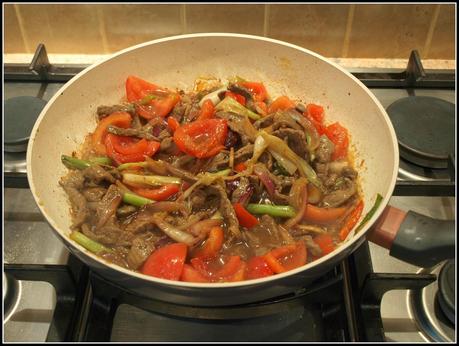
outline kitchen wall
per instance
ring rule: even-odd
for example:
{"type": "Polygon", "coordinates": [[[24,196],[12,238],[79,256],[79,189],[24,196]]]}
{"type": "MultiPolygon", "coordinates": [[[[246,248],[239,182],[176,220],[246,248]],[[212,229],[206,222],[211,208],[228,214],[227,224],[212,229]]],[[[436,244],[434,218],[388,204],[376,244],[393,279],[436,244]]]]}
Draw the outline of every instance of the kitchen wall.
{"type": "Polygon", "coordinates": [[[178,34],[204,32],[234,32],[265,36],[287,41],[315,51],[327,57],[346,58],[407,58],[411,49],[418,49],[423,59],[455,59],[455,4],[326,4],[322,5],[300,4],[152,4],[131,5],[119,4],[4,4],[4,53],[33,53],[38,43],[45,43],[48,53],[75,54],[107,54],[149,40],[178,34]]]}

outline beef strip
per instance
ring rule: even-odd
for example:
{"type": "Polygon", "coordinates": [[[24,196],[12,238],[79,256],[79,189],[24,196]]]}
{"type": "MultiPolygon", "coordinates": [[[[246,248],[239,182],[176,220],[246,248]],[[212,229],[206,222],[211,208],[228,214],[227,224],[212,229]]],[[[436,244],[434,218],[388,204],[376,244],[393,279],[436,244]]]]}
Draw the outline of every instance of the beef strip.
{"type": "Polygon", "coordinates": [[[88,219],[90,215],[90,211],[87,205],[87,202],[84,196],[80,191],[84,186],[84,177],[81,171],[70,171],[67,175],[62,178],[59,183],[67,194],[70,202],[71,208],[72,221],[73,221],[71,228],[75,229],[79,227],[88,219]]]}
{"type": "Polygon", "coordinates": [[[231,200],[233,204],[239,202],[242,196],[244,196],[247,192],[250,186],[250,183],[248,178],[246,177],[242,177],[239,179],[239,183],[237,187],[233,192],[231,196],[231,200]]]}
{"type": "Polygon", "coordinates": [[[228,123],[228,127],[233,131],[240,135],[241,141],[244,146],[249,143],[253,143],[255,140],[257,135],[257,131],[249,120],[246,116],[242,116],[234,113],[228,112],[220,111],[216,113],[216,117],[226,119],[228,123]]]}
{"type": "Polygon", "coordinates": [[[97,110],[97,114],[99,118],[100,119],[101,119],[113,113],[118,112],[127,112],[131,114],[131,115],[135,114],[135,108],[133,104],[128,103],[126,104],[121,104],[109,106],[105,106],[103,105],[98,107],[97,110]]]}
{"type": "Polygon", "coordinates": [[[98,203],[95,211],[96,215],[97,223],[96,227],[97,229],[104,226],[111,217],[116,215],[116,211],[118,207],[122,201],[122,195],[118,188],[115,184],[112,184],[107,191],[103,197],[98,203]]]}
{"type": "Polygon", "coordinates": [[[289,114],[289,112],[283,111],[279,111],[275,113],[274,113],[273,117],[272,130],[276,130],[280,128],[290,128],[296,130],[302,130],[302,128],[289,114]]]}
{"type": "Polygon", "coordinates": [[[225,220],[227,227],[231,234],[237,238],[241,238],[241,233],[239,229],[239,222],[231,202],[228,198],[225,188],[218,184],[214,184],[209,186],[208,188],[215,191],[219,194],[220,198],[220,203],[219,210],[225,220]]]}
{"type": "Polygon", "coordinates": [[[123,128],[117,127],[113,125],[108,126],[107,130],[108,132],[116,135],[143,138],[150,141],[159,141],[159,139],[152,134],[152,128],[151,124],[147,124],[139,129],[129,128],[123,128]]]}
{"type": "Polygon", "coordinates": [[[115,216],[113,216],[101,227],[96,229],[95,226],[85,223],[81,226],[81,230],[85,235],[94,240],[102,244],[109,246],[129,246],[134,238],[132,234],[125,231],[118,223],[115,216]]]}
{"type": "Polygon", "coordinates": [[[85,198],[88,202],[96,202],[100,201],[107,191],[108,190],[102,187],[88,187],[82,191],[82,193],[85,198]]]}
{"type": "Polygon", "coordinates": [[[246,88],[240,85],[235,83],[231,83],[228,87],[228,91],[229,90],[234,93],[244,96],[246,99],[247,100],[253,100],[253,97],[251,92],[246,88]]]}
{"type": "Polygon", "coordinates": [[[161,141],[160,146],[160,151],[167,154],[173,154],[178,152],[178,148],[173,140],[173,138],[171,137],[166,137],[161,141]]]}
{"type": "Polygon", "coordinates": [[[156,238],[153,233],[148,232],[142,235],[136,237],[133,241],[129,251],[126,257],[126,261],[130,268],[135,270],[139,268],[153,251],[155,250],[154,244],[158,239],[157,235],[156,238]]]}
{"type": "Polygon", "coordinates": [[[276,136],[283,139],[287,139],[288,145],[297,155],[303,158],[307,159],[308,154],[308,150],[306,138],[304,132],[301,130],[297,130],[289,128],[280,128],[272,133],[272,135],[276,136]]]}
{"type": "Polygon", "coordinates": [[[115,169],[106,169],[99,165],[91,165],[91,166],[81,171],[85,179],[85,184],[88,186],[96,186],[94,187],[100,186],[101,182],[115,183],[117,179],[120,179],[120,173],[115,169]]]}
{"type": "Polygon", "coordinates": [[[326,207],[336,207],[341,205],[344,203],[357,193],[357,187],[355,181],[348,178],[343,177],[342,182],[339,187],[339,188],[329,193],[325,194],[325,195],[322,201],[322,205],[326,207]]]}
{"type": "Polygon", "coordinates": [[[129,222],[125,229],[127,233],[136,234],[141,233],[147,231],[152,231],[155,226],[152,218],[154,214],[149,207],[149,205],[145,205],[147,206],[142,207],[135,213],[131,215],[127,221],[129,222]]]}
{"type": "Polygon", "coordinates": [[[317,162],[322,163],[327,163],[331,161],[331,157],[334,151],[335,147],[333,143],[329,140],[327,136],[323,135],[322,135],[319,140],[319,144],[317,148],[316,149],[315,154],[317,162]]]}

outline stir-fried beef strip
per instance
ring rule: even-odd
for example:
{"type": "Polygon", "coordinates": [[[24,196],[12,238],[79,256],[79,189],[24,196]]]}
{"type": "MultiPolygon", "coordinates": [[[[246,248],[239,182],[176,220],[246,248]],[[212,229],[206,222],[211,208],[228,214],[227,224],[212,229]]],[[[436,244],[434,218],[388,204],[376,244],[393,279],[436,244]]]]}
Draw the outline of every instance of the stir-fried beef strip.
{"type": "MultiPolygon", "coordinates": [[[[131,117],[130,126],[118,122],[110,123],[104,130],[115,137],[131,139],[110,149],[103,141],[97,145],[89,135],[82,150],[83,163],[77,162],[59,182],[69,199],[72,221],[71,230],[82,234],[100,245],[102,249],[98,254],[106,260],[131,270],[142,271],[144,264],[153,253],[176,243],[187,244],[186,265],[196,270],[191,259],[198,258],[214,269],[238,257],[243,261],[246,275],[251,269],[247,266],[255,255],[261,261],[272,255],[278,263],[277,270],[299,255],[303,264],[324,255],[325,243],[334,248],[343,240],[340,232],[349,215],[361,200],[357,174],[341,143],[328,134],[320,114],[311,113],[320,109],[291,102],[288,107],[270,108],[277,103],[260,95],[257,86],[233,80],[225,87],[219,80],[202,78],[192,92],[159,90],[152,91],[152,101],[162,102],[172,95],[177,97],[162,116],[147,113],[155,105],[144,97],[132,102],[96,108],[99,121],[107,121],[112,114],[131,117]],[[193,126],[201,123],[200,130],[179,142],[175,131],[184,125],[193,126]],[[224,125],[224,138],[212,140],[218,130],[205,128],[213,121],[224,125]],[[139,154],[136,150],[148,150],[154,153],[139,154]],[[218,105],[227,101],[232,97],[226,108],[218,105]],[[209,112],[203,116],[204,103],[209,112]]],[[[214,272],[211,280],[235,280],[235,276],[217,279],[214,272]]]]}

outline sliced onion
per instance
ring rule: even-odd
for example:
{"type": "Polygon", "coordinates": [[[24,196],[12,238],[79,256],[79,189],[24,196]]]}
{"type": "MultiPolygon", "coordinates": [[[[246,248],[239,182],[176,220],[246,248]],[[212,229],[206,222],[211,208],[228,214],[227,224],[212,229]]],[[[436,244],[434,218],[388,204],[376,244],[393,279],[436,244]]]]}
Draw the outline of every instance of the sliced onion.
{"type": "Polygon", "coordinates": [[[189,228],[189,233],[193,234],[193,235],[198,237],[203,235],[203,234],[207,235],[213,227],[220,226],[222,222],[222,220],[214,219],[206,219],[208,220],[203,220],[196,223],[189,228]]]}
{"type": "Polygon", "coordinates": [[[289,229],[297,224],[302,220],[306,210],[307,206],[308,193],[307,186],[307,182],[305,178],[301,178],[296,181],[292,187],[293,192],[288,198],[293,201],[293,203],[297,204],[297,214],[286,222],[284,225],[287,229],[289,229]]]}
{"type": "Polygon", "coordinates": [[[275,190],[276,188],[274,183],[270,177],[267,171],[262,170],[257,166],[255,166],[254,171],[254,172],[259,178],[265,187],[268,193],[271,197],[274,196],[275,190]]]}
{"type": "Polygon", "coordinates": [[[293,175],[297,169],[297,167],[295,164],[284,157],[277,152],[273,150],[270,149],[269,151],[272,155],[278,162],[289,174],[293,175]]]}
{"type": "Polygon", "coordinates": [[[224,91],[227,91],[227,86],[225,86],[212,92],[206,95],[200,100],[199,105],[200,106],[202,107],[203,103],[207,100],[209,99],[214,105],[214,106],[218,104],[221,100],[220,99],[219,94],[224,91]]]}
{"type": "Polygon", "coordinates": [[[244,194],[241,195],[238,202],[243,205],[245,205],[250,199],[254,191],[254,187],[251,185],[250,184],[247,188],[247,189],[244,194]]]}
{"type": "Polygon", "coordinates": [[[168,236],[175,241],[187,244],[188,246],[192,246],[196,243],[197,239],[189,233],[182,231],[178,229],[174,226],[165,221],[162,217],[158,215],[154,215],[152,219],[157,226],[168,236]]]}

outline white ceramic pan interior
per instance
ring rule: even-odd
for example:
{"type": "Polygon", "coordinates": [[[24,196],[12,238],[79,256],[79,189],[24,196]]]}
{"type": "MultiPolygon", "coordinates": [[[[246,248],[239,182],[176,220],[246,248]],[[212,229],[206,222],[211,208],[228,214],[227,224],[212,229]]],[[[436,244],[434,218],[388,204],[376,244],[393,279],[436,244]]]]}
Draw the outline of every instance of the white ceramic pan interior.
{"type": "Polygon", "coordinates": [[[345,70],[317,54],[300,47],[272,39],[236,34],[195,34],[174,37],[152,41],[123,50],[104,61],[88,68],[69,81],[48,103],[40,115],[33,129],[27,152],[27,167],[30,186],[40,210],[54,229],[66,242],[94,259],[118,271],[147,280],[171,285],[205,287],[210,284],[175,282],[145,276],[102,261],[68,238],[71,223],[68,198],[57,182],[67,171],[60,159],[62,154],[70,154],[79,148],[85,135],[94,130],[96,123],[96,108],[100,105],[118,104],[125,94],[125,80],[128,75],[134,75],[157,84],[173,88],[190,89],[198,76],[211,75],[224,79],[236,75],[243,76],[248,79],[264,82],[271,96],[287,95],[307,103],[316,103],[324,106],[327,122],[339,121],[351,133],[351,146],[355,156],[355,166],[359,173],[365,208],[363,215],[373,206],[377,192],[384,197],[380,208],[357,236],[352,233],[345,243],[329,255],[295,270],[275,276],[248,282],[211,284],[212,287],[228,287],[273,280],[315,267],[356,243],[378,217],[392,194],[396,179],[398,166],[398,148],[395,134],[386,112],[370,91],[345,70]]]}

